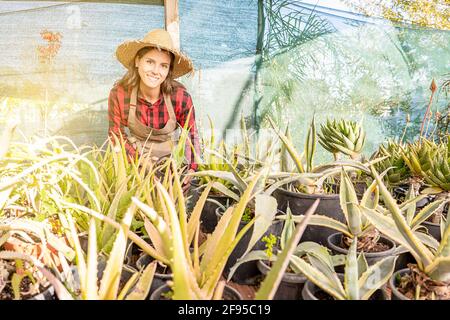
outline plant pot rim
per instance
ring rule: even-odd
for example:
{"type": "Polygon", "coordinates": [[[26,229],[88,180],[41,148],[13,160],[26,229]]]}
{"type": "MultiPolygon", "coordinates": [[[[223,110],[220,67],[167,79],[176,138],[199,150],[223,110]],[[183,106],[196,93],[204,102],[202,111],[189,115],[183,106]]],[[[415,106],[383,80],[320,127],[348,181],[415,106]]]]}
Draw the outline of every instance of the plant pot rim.
{"type": "MultiPolygon", "coordinates": [[[[313,282],[308,279],[307,279],[302,290],[302,298],[305,300],[319,300],[315,295],[315,293],[314,288],[318,288],[318,289],[323,291],[320,287],[316,286],[313,282]]],[[[344,274],[342,273],[336,273],[338,277],[341,281],[344,280],[344,274]]]]}
{"type": "MultiPolygon", "coordinates": [[[[391,240],[382,235],[380,235],[380,239],[383,239],[385,243],[389,243],[391,246],[391,248],[387,250],[379,252],[364,252],[364,256],[367,258],[376,258],[388,256],[396,254],[395,253],[396,247],[395,243],[391,240]]],[[[332,234],[327,238],[327,244],[329,248],[343,254],[347,254],[349,250],[338,246],[334,244],[331,240],[332,239],[339,236],[341,236],[344,234],[341,232],[337,232],[332,234]]],[[[362,252],[358,251],[357,251],[358,254],[362,252]]]]}
{"type": "MultiPolygon", "coordinates": [[[[314,288],[318,288],[318,289],[323,291],[322,289],[317,286],[312,282],[309,280],[307,280],[304,285],[302,292],[302,296],[304,299],[312,297],[313,299],[311,300],[319,300],[315,295],[314,288]]],[[[372,296],[378,292],[376,291],[380,291],[382,296],[384,300],[388,300],[387,295],[383,286],[382,286],[373,293],[372,296]]],[[[343,281],[345,275],[342,273],[337,273],[338,276],[341,281],[343,281]]]]}
{"type": "MultiPolygon", "coordinates": [[[[232,198],[226,195],[222,194],[214,194],[210,191],[207,198],[223,198],[232,199],[232,198]]],[[[196,190],[202,186],[206,185],[204,184],[199,184],[195,182],[191,182],[191,187],[195,190],[196,190]]]]}
{"type": "MultiPolygon", "coordinates": [[[[282,281],[288,283],[292,283],[296,284],[301,283],[305,283],[308,279],[304,276],[305,275],[288,272],[284,272],[283,276],[282,277],[282,281]]],[[[257,262],[257,266],[263,275],[267,275],[267,274],[271,269],[271,267],[267,264],[267,260],[258,260],[257,262]]]]}
{"type": "Polygon", "coordinates": [[[422,224],[429,225],[436,227],[440,227],[440,224],[427,221],[423,221],[422,224]]]}
{"type": "MultiPolygon", "coordinates": [[[[222,209],[219,205],[215,210],[215,214],[219,221],[222,217],[224,212],[219,211],[222,209]]],[[[242,218],[239,223],[240,223],[241,226],[245,226],[248,222],[242,221],[242,218]]]]}
{"type": "MultiPolygon", "coordinates": [[[[168,284],[164,284],[159,287],[155,289],[151,295],[150,294],[149,300],[158,300],[157,297],[160,297],[162,292],[167,288],[170,288],[168,284]]],[[[233,294],[237,297],[238,297],[238,300],[244,300],[241,294],[234,288],[227,284],[225,284],[224,291],[226,290],[232,293],[233,294]]]]}
{"type": "MultiPolygon", "coordinates": [[[[136,263],[136,267],[139,269],[141,269],[140,265],[143,267],[141,268],[145,267],[142,262],[145,258],[149,257],[152,258],[151,256],[147,254],[143,254],[137,259],[136,263]]],[[[172,273],[164,274],[165,273],[160,273],[155,270],[155,276],[156,276],[161,279],[172,279],[173,275],[172,273]]]]}
{"type": "Polygon", "coordinates": [[[321,198],[319,199],[330,200],[334,200],[339,199],[339,194],[310,194],[298,192],[295,192],[289,191],[281,187],[280,187],[275,190],[275,192],[279,192],[283,194],[288,196],[300,198],[314,199],[321,198]]]}

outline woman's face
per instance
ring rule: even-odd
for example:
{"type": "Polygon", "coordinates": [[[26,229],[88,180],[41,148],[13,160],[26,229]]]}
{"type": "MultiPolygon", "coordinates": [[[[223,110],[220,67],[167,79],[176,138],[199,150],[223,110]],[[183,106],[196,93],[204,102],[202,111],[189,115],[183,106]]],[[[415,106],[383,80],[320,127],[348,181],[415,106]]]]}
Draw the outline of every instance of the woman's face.
{"type": "Polygon", "coordinates": [[[142,56],[140,59],[136,57],[135,62],[142,83],[151,89],[159,88],[162,83],[166,79],[170,69],[171,58],[169,53],[165,51],[161,51],[155,48],[153,48],[142,56]]]}

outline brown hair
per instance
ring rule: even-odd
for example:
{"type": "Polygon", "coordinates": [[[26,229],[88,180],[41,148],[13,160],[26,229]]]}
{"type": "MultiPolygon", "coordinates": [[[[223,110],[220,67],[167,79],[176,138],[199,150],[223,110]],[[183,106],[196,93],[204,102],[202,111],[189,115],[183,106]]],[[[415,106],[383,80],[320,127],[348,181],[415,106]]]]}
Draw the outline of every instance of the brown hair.
{"type": "MultiPolygon", "coordinates": [[[[136,59],[133,59],[130,67],[126,73],[121,79],[116,82],[116,86],[118,84],[124,87],[133,87],[138,85],[140,81],[140,77],[137,68],[134,63],[136,59]]],[[[178,86],[178,82],[173,79],[173,66],[174,56],[171,52],[161,49],[161,50],[170,54],[171,59],[169,71],[166,79],[162,82],[161,86],[161,90],[163,94],[171,94],[174,87],[178,86]]],[[[139,50],[136,55],[139,59],[143,57],[149,51],[157,48],[149,46],[150,47],[145,47],[139,50]]]]}

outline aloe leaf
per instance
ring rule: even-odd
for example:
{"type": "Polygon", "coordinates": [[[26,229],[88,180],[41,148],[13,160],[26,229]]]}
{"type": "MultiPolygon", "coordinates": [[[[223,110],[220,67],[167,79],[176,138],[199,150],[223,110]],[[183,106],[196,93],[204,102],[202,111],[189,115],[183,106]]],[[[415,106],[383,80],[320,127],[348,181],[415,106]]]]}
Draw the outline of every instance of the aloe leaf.
{"type": "Polygon", "coordinates": [[[368,188],[363,195],[360,204],[361,205],[370,209],[376,209],[378,205],[379,201],[379,190],[378,190],[376,181],[373,181],[371,185],[368,188]]]}
{"type": "Polygon", "coordinates": [[[425,273],[430,276],[433,280],[445,282],[449,282],[450,280],[450,257],[444,257],[440,256],[442,257],[437,257],[432,263],[425,268],[425,273]]]}
{"type": "Polygon", "coordinates": [[[390,256],[378,261],[373,265],[368,268],[362,275],[359,279],[360,300],[368,300],[372,295],[378,289],[387,282],[394,272],[395,264],[397,256],[390,256]]]}
{"type": "Polygon", "coordinates": [[[361,222],[361,214],[359,208],[357,207],[358,199],[352,183],[350,179],[343,169],[341,171],[340,197],[340,205],[343,211],[345,217],[347,221],[349,230],[351,231],[352,235],[357,236],[361,233],[362,229],[361,222]]]}
{"type": "MultiPolygon", "coordinates": [[[[76,255],[76,264],[80,281],[80,288],[84,289],[88,285],[86,284],[87,274],[87,267],[82,249],[80,244],[79,239],[71,213],[67,209],[66,216],[67,222],[69,227],[68,236],[74,248],[76,255]]],[[[84,295],[83,290],[81,295],[84,295]]]]}
{"type": "MultiPolygon", "coordinates": [[[[307,253],[308,258],[311,266],[312,266],[318,271],[324,275],[332,286],[334,288],[339,292],[345,292],[344,288],[342,285],[341,281],[335,271],[332,259],[326,248],[321,246],[313,249],[309,249],[307,253]]],[[[295,261],[298,261],[292,257],[291,258],[293,261],[293,267],[296,271],[301,273],[301,270],[297,270],[295,267],[295,261]]]]}
{"type": "Polygon", "coordinates": [[[112,300],[117,297],[119,286],[120,276],[122,269],[126,248],[127,237],[129,228],[136,210],[136,206],[132,204],[125,214],[121,222],[121,227],[118,232],[112,249],[104,271],[100,285],[99,296],[100,299],[112,300]]]}
{"type": "Polygon", "coordinates": [[[362,275],[368,268],[368,264],[366,259],[364,253],[360,253],[358,256],[357,262],[358,266],[358,280],[362,275]]]}
{"type": "Polygon", "coordinates": [[[277,260],[274,264],[264,280],[255,296],[255,300],[267,300],[272,299],[277,290],[290,259],[289,258],[294,251],[296,246],[300,239],[308,223],[308,221],[317,208],[317,207],[321,199],[317,199],[310,208],[306,211],[305,217],[303,221],[297,225],[295,232],[289,241],[287,245],[277,256],[277,260]]]}
{"type": "Polygon", "coordinates": [[[316,148],[316,138],[315,118],[314,114],[308,131],[308,132],[305,145],[306,145],[306,152],[305,152],[307,164],[307,172],[311,172],[313,168],[313,164],[314,156],[316,148]]]}
{"type": "Polygon", "coordinates": [[[275,124],[271,118],[269,117],[268,119],[270,124],[286,148],[286,149],[293,160],[299,173],[304,173],[305,171],[301,161],[301,157],[298,154],[293,144],[280,130],[275,124]]]}
{"type": "MultiPolygon", "coordinates": [[[[171,161],[173,174],[173,184],[175,192],[175,196],[173,202],[170,203],[176,202],[178,205],[178,214],[176,218],[180,228],[182,240],[185,245],[185,252],[188,253],[189,251],[189,246],[190,242],[188,242],[188,221],[186,209],[186,202],[184,196],[183,190],[181,184],[176,165],[174,161],[171,161]]],[[[187,258],[190,264],[190,256],[191,255],[187,254],[187,258]]],[[[173,217],[169,221],[173,223],[173,217]]]]}
{"type": "Polygon", "coordinates": [[[433,252],[437,251],[439,247],[440,244],[434,237],[423,232],[418,230],[415,230],[414,233],[417,238],[425,245],[428,247],[433,249],[433,252]]]}
{"type": "Polygon", "coordinates": [[[127,281],[123,287],[120,291],[116,299],[117,300],[124,300],[125,297],[130,290],[130,289],[134,287],[140,275],[140,273],[138,272],[133,272],[133,273],[129,279],[127,281]]]}
{"type": "Polygon", "coordinates": [[[208,196],[210,192],[211,188],[211,183],[208,183],[208,184],[197,201],[197,202],[191,214],[189,219],[187,228],[188,232],[188,243],[192,243],[192,240],[194,237],[195,232],[200,221],[200,217],[208,196]]]}
{"type": "Polygon", "coordinates": [[[236,261],[236,263],[230,268],[229,273],[226,281],[230,281],[231,279],[238,267],[247,262],[261,260],[267,260],[274,261],[276,257],[274,256],[273,255],[270,259],[264,250],[254,250],[256,251],[251,251],[244,255],[236,261]]]}
{"type": "MultiPolygon", "coordinates": [[[[398,229],[394,221],[391,217],[381,214],[375,211],[364,207],[360,207],[361,211],[375,228],[388,237],[392,240],[402,245],[407,248],[409,252],[413,255],[419,265],[421,262],[421,258],[420,254],[415,251],[411,245],[405,238],[398,229]]],[[[416,242],[421,241],[415,235],[416,242]]]]}
{"type": "Polygon", "coordinates": [[[146,266],[146,267],[140,276],[138,281],[130,293],[126,296],[125,300],[145,300],[149,293],[153,280],[157,265],[157,261],[153,261],[153,262],[146,266]]]}
{"type": "Polygon", "coordinates": [[[223,184],[217,181],[214,181],[212,184],[212,188],[231,198],[237,202],[240,200],[239,195],[235,193],[228,188],[223,184]]]}
{"type": "MultiPolygon", "coordinates": [[[[413,221],[416,210],[416,203],[414,203],[414,205],[409,206],[406,210],[406,220],[407,224],[411,226],[412,229],[414,229],[412,222],[413,221]]],[[[413,200],[415,197],[414,186],[411,184],[406,195],[405,200],[413,200]]]]}
{"type": "MultiPolygon", "coordinates": [[[[285,144],[281,144],[280,157],[280,163],[281,171],[285,172],[289,172],[293,170],[293,161],[291,157],[290,156],[285,144]]],[[[286,138],[290,141],[292,141],[292,139],[289,130],[289,123],[286,127],[285,134],[286,138]]]]}
{"type": "Polygon", "coordinates": [[[230,161],[225,157],[224,157],[217,152],[213,150],[209,150],[210,152],[223,160],[228,165],[229,169],[236,180],[238,182],[236,186],[239,190],[243,192],[246,189],[247,185],[247,184],[230,161]]]}
{"type": "Polygon", "coordinates": [[[442,209],[449,201],[448,200],[440,199],[442,200],[437,200],[430,203],[420,210],[411,222],[411,228],[414,229],[424,222],[425,221],[437,211],[442,209]]]}
{"type": "Polygon", "coordinates": [[[271,225],[274,220],[275,216],[277,212],[277,202],[274,197],[261,194],[255,195],[255,222],[253,227],[253,231],[246,250],[243,255],[247,254],[253,247],[271,225]]]}
{"type": "Polygon", "coordinates": [[[295,223],[290,209],[288,205],[287,210],[286,219],[284,223],[280,239],[280,247],[282,251],[288,242],[288,241],[291,237],[293,234],[295,230],[295,223]]]}
{"type": "MultiPolygon", "coordinates": [[[[294,259],[291,263],[296,265],[296,268],[300,270],[303,275],[310,281],[333,297],[338,300],[346,300],[345,292],[340,290],[335,287],[335,283],[331,282],[325,275],[312,266],[307,263],[301,259],[294,259]]],[[[262,299],[268,299],[263,297],[262,299]]],[[[255,295],[255,300],[257,297],[255,295]]]]}
{"type": "Polygon", "coordinates": [[[144,227],[150,239],[150,241],[154,248],[160,255],[165,257],[168,261],[169,260],[164,243],[164,242],[160,234],[155,226],[151,223],[147,217],[144,217],[144,227]]]}
{"type": "Polygon", "coordinates": [[[420,268],[421,266],[425,267],[431,263],[433,259],[433,254],[414,236],[413,232],[407,224],[405,219],[402,214],[400,210],[392,196],[387,189],[379,176],[373,167],[371,167],[371,171],[377,182],[380,189],[380,192],[383,197],[386,206],[390,211],[395,224],[401,235],[404,245],[405,241],[412,250],[412,254],[417,258],[419,258],[418,263],[420,268]]]}
{"type": "MultiPolygon", "coordinates": [[[[221,271],[225,265],[226,261],[237,243],[234,241],[237,236],[236,234],[243,214],[246,207],[252,196],[252,191],[262,172],[258,172],[250,183],[241,198],[241,199],[232,212],[232,215],[220,239],[216,244],[214,252],[210,261],[206,264],[205,273],[210,279],[211,285],[220,277],[221,271]]],[[[248,229],[251,223],[248,223],[240,232],[241,237],[244,229],[248,229]]]]}
{"type": "Polygon", "coordinates": [[[203,177],[211,177],[224,180],[230,183],[234,186],[239,189],[240,188],[240,184],[239,183],[231,172],[224,171],[204,170],[205,171],[200,171],[188,174],[192,176],[203,177]]]}
{"type": "Polygon", "coordinates": [[[193,280],[192,271],[187,259],[187,252],[185,252],[186,244],[183,240],[181,229],[175,207],[164,187],[158,182],[156,182],[156,186],[163,199],[170,221],[170,226],[169,224],[171,239],[171,243],[167,243],[170,247],[169,254],[171,258],[171,262],[170,264],[173,274],[173,280],[174,284],[173,289],[174,292],[173,299],[191,299],[195,298],[194,294],[191,290],[192,280],[193,280]]]}
{"type": "Polygon", "coordinates": [[[204,272],[210,263],[213,258],[215,250],[216,245],[220,240],[222,236],[225,232],[232,216],[234,211],[234,207],[229,207],[218,221],[216,227],[208,240],[204,243],[205,247],[203,257],[200,266],[202,272],[204,272]]]}
{"type": "Polygon", "coordinates": [[[444,230],[444,231],[442,234],[442,238],[436,255],[438,256],[445,257],[449,257],[450,255],[450,224],[448,224],[444,230]]]}
{"type": "MultiPolygon", "coordinates": [[[[347,225],[334,219],[327,216],[319,215],[314,215],[310,218],[309,225],[313,225],[327,227],[342,233],[349,237],[353,236],[347,225]]],[[[298,223],[302,221],[304,219],[304,215],[294,215],[293,220],[298,223]]],[[[283,220],[284,216],[280,216],[278,218],[283,220]]]]}
{"type": "MultiPolygon", "coordinates": [[[[111,219],[116,220],[117,215],[118,213],[118,209],[119,203],[124,196],[125,193],[127,189],[127,183],[123,183],[125,184],[120,185],[115,194],[110,206],[107,214],[105,215],[107,216],[111,219]]],[[[109,239],[114,235],[115,231],[114,227],[110,226],[109,224],[105,224],[102,229],[101,232],[101,242],[100,244],[102,249],[105,246],[109,239]]]]}
{"type": "MultiPolygon", "coordinates": [[[[282,186],[292,182],[298,181],[300,184],[308,186],[316,184],[315,183],[315,182],[311,177],[314,175],[306,174],[308,175],[302,174],[297,174],[299,175],[289,177],[279,181],[271,185],[264,193],[268,195],[271,195],[274,191],[282,186]]],[[[318,174],[317,176],[318,178],[322,175],[318,174]]]]}
{"type": "Polygon", "coordinates": [[[96,300],[100,299],[97,284],[97,268],[98,264],[97,255],[97,238],[95,218],[91,217],[89,225],[88,244],[87,260],[86,267],[86,271],[85,286],[82,290],[82,295],[84,295],[87,300],[96,300]]]}
{"type": "Polygon", "coordinates": [[[347,256],[345,267],[344,280],[344,286],[347,298],[351,300],[359,300],[360,294],[359,296],[358,275],[358,263],[356,250],[357,246],[357,237],[354,237],[349,249],[347,256]]]}

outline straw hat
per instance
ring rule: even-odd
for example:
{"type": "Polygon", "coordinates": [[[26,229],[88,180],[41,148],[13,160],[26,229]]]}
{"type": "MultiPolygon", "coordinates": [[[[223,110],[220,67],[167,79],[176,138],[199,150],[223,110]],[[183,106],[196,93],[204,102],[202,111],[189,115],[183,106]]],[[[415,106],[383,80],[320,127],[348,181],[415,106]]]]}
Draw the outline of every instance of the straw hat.
{"type": "Polygon", "coordinates": [[[145,47],[156,47],[170,52],[174,54],[175,58],[173,62],[173,77],[177,78],[190,72],[193,71],[193,63],[189,58],[174,47],[170,33],[163,29],[154,29],[146,34],[142,39],[126,41],[119,45],[116,51],[116,58],[128,69],[133,66],[135,57],[139,50],[145,47]]]}

